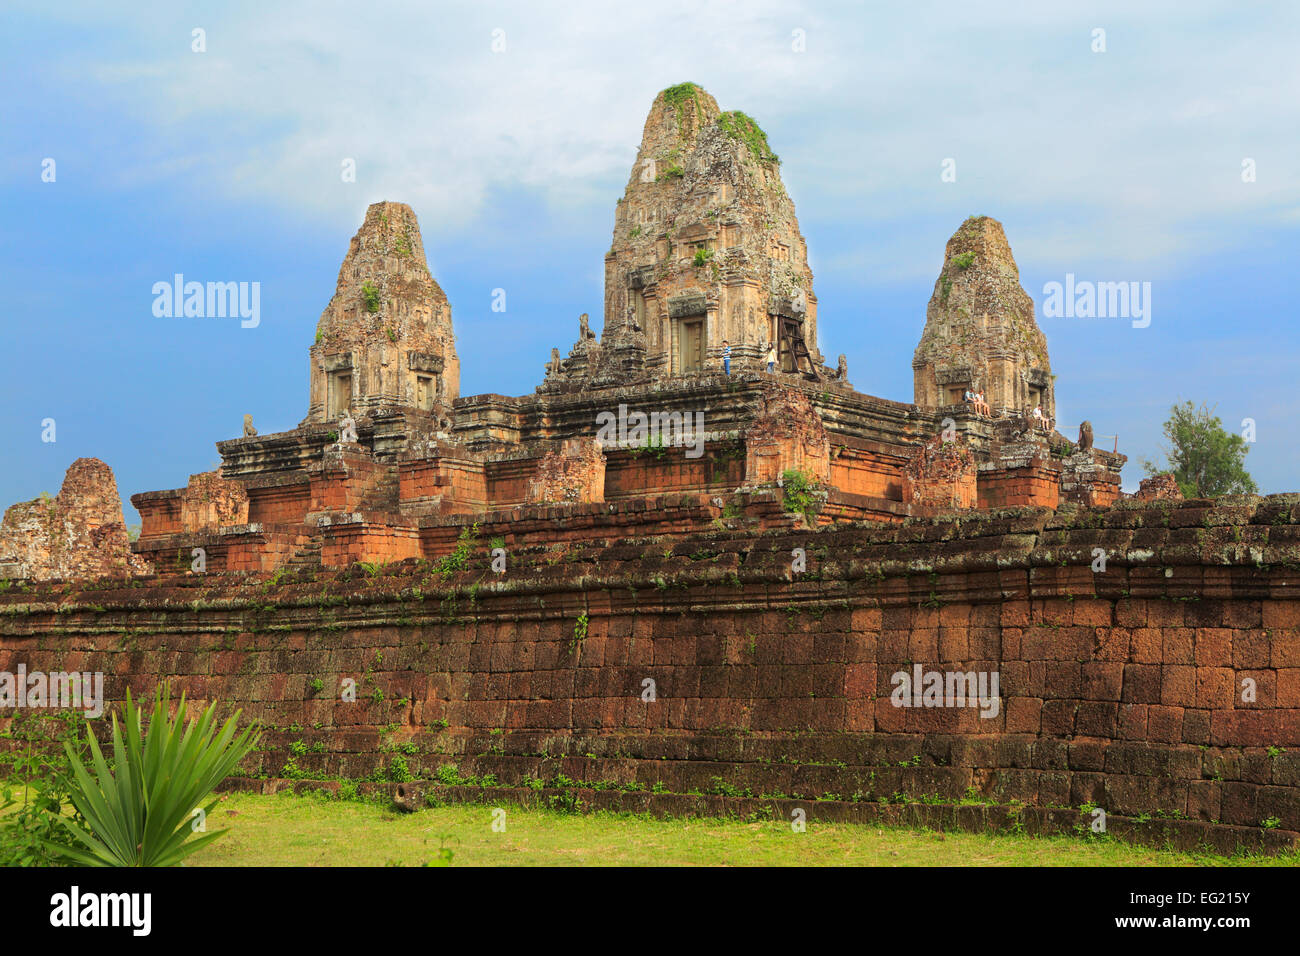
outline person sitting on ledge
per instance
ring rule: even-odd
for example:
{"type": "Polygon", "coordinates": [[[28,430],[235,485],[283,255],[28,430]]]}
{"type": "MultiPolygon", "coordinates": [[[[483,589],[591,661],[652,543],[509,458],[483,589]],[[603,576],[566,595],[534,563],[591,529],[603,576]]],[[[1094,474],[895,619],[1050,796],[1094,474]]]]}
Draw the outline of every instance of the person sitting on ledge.
{"type": "Polygon", "coordinates": [[[982,392],[978,390],[974,394],[973,404],[976,414],[984,416],[991,416],[991,411],[982,392]]]}
{"type": "Polygon", "coordinates": [[[1041,430],[1046,432],[1050,430],[1050,421],[1044,416],[1040,405],[1035,405],[1032,414],[1035,425],[1041,430]]]}

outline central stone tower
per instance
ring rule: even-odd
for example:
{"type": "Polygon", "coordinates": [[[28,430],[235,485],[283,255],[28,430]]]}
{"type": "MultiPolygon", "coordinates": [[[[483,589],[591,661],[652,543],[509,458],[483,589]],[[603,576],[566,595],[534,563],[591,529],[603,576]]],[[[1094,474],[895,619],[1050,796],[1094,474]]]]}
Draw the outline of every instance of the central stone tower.
{"type": "Polygon", "coordinates": [[[598,382],[673,377],[721,368],[724,342],[730,343],[733,369],[765,370],[768,344],[778,347],[777,372],[815,376],[826,374],[816,340],[817,306],[806,251],[792,202],[781,181],[778,159],[758,125],[743,112],[721,112],[714,98],[694,83],[683,83],[658,93],[647,117],[640,146],[624,195],[617,205],[612,246],[605,260],[604,327],[599,345],[576,349],[557,377],[578,374],[598,382]]]}
{"type": "Polygon", "coordinates": [[[322,314],[310,352],[310,401],[305,424],[333,420],[350,407],[354,415],[364,415],[381,408],[413,408],[446,417],[459,391],[459,367],[448,300],[428,269],[417,218],[405,203],[382,202],[371,205],[340,267],[335,294],[322,314]]]}

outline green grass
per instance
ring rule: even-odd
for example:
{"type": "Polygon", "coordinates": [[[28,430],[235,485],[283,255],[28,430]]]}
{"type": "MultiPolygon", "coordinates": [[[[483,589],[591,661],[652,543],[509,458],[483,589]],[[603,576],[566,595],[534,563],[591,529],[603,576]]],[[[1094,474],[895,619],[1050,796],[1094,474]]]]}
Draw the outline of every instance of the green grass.
{"type": "Polygon", "coordinates": [[[318,866],[419,865],[436,863],[441,849],[451,850],[451,866],[529,865],[880,866],[1165,866],[1298,865],[1296,855],[1223,857],[1145,848],[1103,839],[992,834],[943,833],[864,825],[819,823],[810,819],[805,833],[793,833],[788,823],[768,820],[759,822],[713,819],[660,819],[628,814],[577,815],[506,805],[506,832],[493,832],[491,805],[445,805],[409,814],[391,811],[372,803],[338,801],[286,792],[273,796],[228,793],[208,821],[210,827],[230,827],[225,836],[189,859],[192,866],[318,866]]]}

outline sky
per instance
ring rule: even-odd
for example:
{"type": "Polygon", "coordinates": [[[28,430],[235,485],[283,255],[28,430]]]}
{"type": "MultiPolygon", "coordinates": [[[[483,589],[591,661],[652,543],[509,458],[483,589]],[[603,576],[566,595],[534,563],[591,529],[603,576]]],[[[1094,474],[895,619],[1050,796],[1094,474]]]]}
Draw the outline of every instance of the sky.
{"type": "Polygon", "coordinates": [[[106,4],[8,1],[0,41],[0,281],[7,292],[0,506],[57,491],[71,461],[93,455],[112,465],[125,503],[134,492],[176,487],[220,462],[214,442],[238,436],[246,412],[263,434],[294,427],[308,411],[307,352],[349,242],[372,201],[406,201],[417,213],[431,270],[452,303],[464,394],[532,392],[554,345],[567,354],[583,311],[600,327],[604,257],[648,109],[660,88],[691,80],[765,128],[806,237],[818,303],[820,348],[830,361],[843,352],[858,391],[910,402],[913,357],[948,238],[969,214],[1001,220],[1049,344],[1060,430],[1072,438],[1086,417],[1102,445],[1128,454],[1124,488],[1135,489],[1144,460],[1163,461],[1162,424],[1176,401],[1206,402],[1233,432],[1255,423],[1246,464],[1264,493],[1300,490],[1294,421],[1300,356],[1293,287],[1300,240],[1300,5],[1172,2],[1072,4],[982,3],[565,2],[106,4]],[[154,283],[187,280],[259,283],[260,323],[154,315],[154,283]],[[1151,283],[1151,320],[1044,316],[1044,286],[1075,281],[1151,283]],[[492,311],[495,289],[505,290],[506,311],[492,311]]]}

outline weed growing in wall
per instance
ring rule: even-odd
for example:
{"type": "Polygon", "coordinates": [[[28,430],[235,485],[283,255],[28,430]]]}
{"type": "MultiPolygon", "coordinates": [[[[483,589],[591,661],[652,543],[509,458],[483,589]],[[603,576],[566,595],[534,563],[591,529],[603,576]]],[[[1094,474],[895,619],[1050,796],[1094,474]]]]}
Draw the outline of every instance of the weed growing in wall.
{"type": "Polygon", "coordinates": [[[574,653],[581,646],[587,635],[589,621],[588,614],[584,611],[576,620],[572,639],[569,644],[569,650],[570,654],[574,653]]]}
{"type": "Polygon", "coordinates": [[[803,514],[806,518],[810,518],[815,498],[812,493],[815,484],[807,474],[797,469],[787,469],[782,474],[783,508],[786,512],[803,514]]]}

